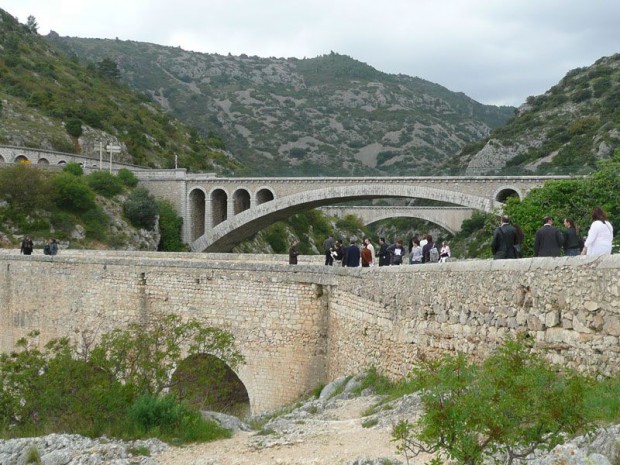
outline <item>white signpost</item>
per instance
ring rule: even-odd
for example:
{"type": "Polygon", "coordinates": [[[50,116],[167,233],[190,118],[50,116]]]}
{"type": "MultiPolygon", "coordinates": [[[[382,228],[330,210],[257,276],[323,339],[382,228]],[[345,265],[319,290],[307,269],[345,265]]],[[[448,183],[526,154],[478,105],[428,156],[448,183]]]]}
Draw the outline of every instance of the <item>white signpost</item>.
{"type": "Polygon", "coordinates": [[[121,147],[117,145],[108,144],[106,147],[106,151],[109,152],[110,156],[109,163],[109,170],[111,174],[112,172],[113,153],[120,153],[121,151],[121,147]]]}

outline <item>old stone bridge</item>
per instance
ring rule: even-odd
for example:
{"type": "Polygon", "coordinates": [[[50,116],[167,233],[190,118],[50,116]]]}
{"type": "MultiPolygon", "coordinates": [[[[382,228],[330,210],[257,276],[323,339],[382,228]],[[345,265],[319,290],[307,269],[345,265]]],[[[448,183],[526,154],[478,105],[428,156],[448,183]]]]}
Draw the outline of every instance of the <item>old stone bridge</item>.
{"type": "Polygon", "coordinates": [[[39,345],[55,337],[66,336],[80,344],[134,321],[154,320],[163,313],[173,313],[231,331],[247,362],[236,371],[247,392],[252,413],[264,412],[296,400],[303,393],[340,376],[358,373],[374,365],[380,372],[395,378],[407,374],[418,359],[457,351],[483,358],[510,334],[522,332],[530,336],[536,349],[546,354],[551,361],[589,373],[607,375],[620,370],[620,255],[601,257],[538,258],[500,261],[485,260],[409,266],[356,269],[322,266],[309,257],[301,257],[299,265],[287,265],[284,256],[264,256],[262,262],[248,263],[257,256],[222,254],[63,251],[57,256],[22,256],[16,251],[0,251],[0,351],[11,351],[18,339],[33,330],[40,330],[39,345]]]}
{"type": "MultiPolygon", "coordinates": [[[[532,188],[542,186],[548,179],[561,179],[566,177],[531,176],[527,177],[424,177],[300,178],[222,178],[209,174],[190,174],[182,170],[150,170],[135,172],[142,184],[155,195],[170,200],[184,219],[183,239],[189,243],[194,251],[227,252],[235,245],[276,221],[309,209],[350,201],[384,198],[415,198],[439,201],[465,208],[490,212],[499,209],[508,196],[515,195],[522,197],[532,188]]],[[[438,224],[449,225],[448,216],[453,215],[453,211],[435,211],[433,218],[438,224]]],[[[452,231],[459,229],[451,224],[452,231]]]]}

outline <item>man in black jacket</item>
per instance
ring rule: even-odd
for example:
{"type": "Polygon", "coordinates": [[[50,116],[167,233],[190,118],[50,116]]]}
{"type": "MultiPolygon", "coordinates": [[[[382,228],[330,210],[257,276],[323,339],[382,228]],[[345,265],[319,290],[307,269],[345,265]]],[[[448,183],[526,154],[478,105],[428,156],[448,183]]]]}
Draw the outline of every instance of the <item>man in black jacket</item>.
{"type": "Polygon", "coordinates": [[[562,233],[558,229],[553,226],[553,220],[550,216],[543,219],[543,226],[536,232],[534,248],[534,256],[539,257],[556,257],[560,256],[562,246],[564,241],[562,233]]]}
{"type": "Polygon", "coordinates": [[[345,267],[360,267],[360,262],[361,254],[360,250],[357,246],[354,238],[351,237],[350,244],[344,251],[344,255],[342,265],[345,267]]]}
{"type": "Polygon", "coordinates": [[[512,259],[517,258],[517,255],[514,246],[517,242],[517,233],[515,228],[510,223],[509,216],[505,215],[501,217],[501,225],[495,230],[491,246],[494,259],[512,259]]]}

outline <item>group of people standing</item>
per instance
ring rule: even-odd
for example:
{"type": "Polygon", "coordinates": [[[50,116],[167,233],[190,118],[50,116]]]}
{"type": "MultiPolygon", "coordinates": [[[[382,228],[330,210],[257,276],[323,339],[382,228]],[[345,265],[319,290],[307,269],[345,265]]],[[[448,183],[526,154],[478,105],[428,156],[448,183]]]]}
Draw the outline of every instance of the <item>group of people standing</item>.
{"type": "MultiPolygon", "coordinates": [[[[559,257],[563,251],[566,256],[588,255],[592,256],[610,254],[612,250],[613,228],[602,208],[596,206],[591,213],[592,222],[585,241],[580,237],[578,229],[573,219],[565,218],[563,222],[565,228],[563,232],[554,226],[553,218],[548,216],[543,219],[543,226],[537,230],[534,243],[534,257],[559,257]]],[[[524,238],[524,233],[518,224],[512,225],[508,216],[504,215],[501,219],[501,223],[494,233],[492,243],[492,251],[494,259],[508,259],[521,257],[521,248],[524,238]]]]}
{"type": "Polygon", "coordinates": [[[402,240],[398,240],[390,246],[382,236],[379,240],[379,249],[377,253],[369,238],[364,238],[360,248],[354,238],[350,239],[349,245],[345,247],[341,241],[334,240],[330,235],[322,244],[325,255],[325,266],[332,266],[335,262],[339,262],[345,267],[370,267],[376,263],[380,266],[400,265],[405,263],[408,254],[410,264],[426,263],[442,261],[446,261],[451,254],[448,243],[444,242],[441,251],[437,250],[431,235],[426,234],[421,241],[416,233],[409,243],[409,250],[405,249],[402,240]],[[433,248],[438,258],[433,261],[433,248]]]}
{"type": "MultiPolygon", "coordinates": [[[[34,245],[32,240],[30,236],[25,236],[21,243],[20,248],[20,254],[27,255],[31,255],[34,249],[34,245]]],[[[46,255],[57,255],[58,251],[58,243],[56,239],[50,238],[47,242],[43,249],[43,253],[46,255]]]]}

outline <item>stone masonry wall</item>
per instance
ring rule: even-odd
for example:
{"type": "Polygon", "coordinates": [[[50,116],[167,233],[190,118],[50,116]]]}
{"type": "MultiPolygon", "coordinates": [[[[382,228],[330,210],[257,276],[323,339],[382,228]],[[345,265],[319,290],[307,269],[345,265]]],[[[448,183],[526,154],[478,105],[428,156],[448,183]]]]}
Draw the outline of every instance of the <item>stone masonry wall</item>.
{"type": "Polygon", "coordinates": [[[620,256],[495,261],[485,260],[411,266],[358,269],[325,266],[303,257],[299,266],[286,265],[280,256],[275,262],[248,263],[252,256],[217,254],[126,254],[94,252],[64,253],[54,257],[40,255],[20,256],[14,251],[0,252],[0,351],[10,351],[18,338],[35,329],[41,331],[40,343],[61,335],[88,342],[106,331],[168,311],[200,319],[207,324],[231,330],[248,362],[237,372],[248,390],[253,413],[264,411],[289,403],[304,392],[339,376],[359,372],[373,365],[393,378],[406,374],[418,358],[433,357],[458,350],[482,359],[509,334],[526,331],[551,361],[590,373],[607,375],[617,372],[620,366],[620,256]]]}
{"type": "Polygon", "coordinates": [[[498,261],[470,261],[441,264],[395,267],[339,277],[337,286],[330,295],[328,378],[334,378],[346,374],[358,372],[372,365],[394,377],[402,376],[411,369],[416,357],[436,357],[444,353],[460,351],[481,359],[500,344],[506,335],[524,332],[532,337],[538,350],[543,351],[552,362],[593,374],[609,375],[620,371],[620,256],[614,255],[595,259],[583,257],[547,259],[542,258],[498,261]]]}
{"type": "Polygon", "coordinates": [[[10,351],[18,339],[35,329],[41,331],[40,344],[54,337],[65,336],[87,343],[103,333],[131,322],[154,318],[159,313],[173,312],[188,318],[196,318],[208,325],[230,330],[247,362],[237,372],[248,391],[252,412],[266,411],[291,402],[316,385],[325,382],[326,328],[326,300],[320,296],[320,287],[310,283],[281,279],[282,268],[263,264],[261,273],[247,267],[239,269],[235,263],[207,262],[195,259],[173,260],[107,258],[70,255],[53,257],[8,255],[2,254],[0,258],[0,351],[10,351]]]}

